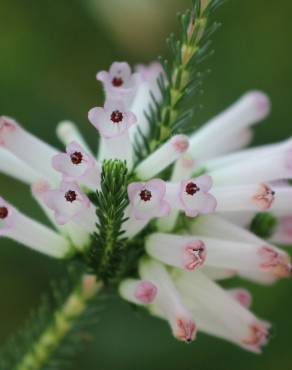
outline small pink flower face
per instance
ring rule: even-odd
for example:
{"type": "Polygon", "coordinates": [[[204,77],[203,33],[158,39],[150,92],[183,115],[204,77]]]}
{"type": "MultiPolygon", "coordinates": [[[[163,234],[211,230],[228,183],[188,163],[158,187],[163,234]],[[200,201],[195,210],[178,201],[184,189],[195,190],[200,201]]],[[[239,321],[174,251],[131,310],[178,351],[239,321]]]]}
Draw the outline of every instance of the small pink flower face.
{"type": "Polygon", "coordinates": [[[111,139],[123,135],[132,125],[136,123],[136,116],[131,112],[126,111],[125,107],[121,101],[108,101],[103,108],[96,107],[90,110],[88,116],[90,121],[94,127],[98,129],[102,137],[106,139],[111,139]]]}
{"type": "Polygon", "coordinates": [[[260,352],[262,347],[267,343],[267,341],[269,333],[269,324],[268,324],[264,322],[259,322],[252,325],[250,327],[250,336],[242,341],[243,344],[248,347],[251,348],[256,352],[260,352]]]}
{"type": "Polygon", "coordinates": [[[15,221],[15,215],[16,217],[15,211],[4,199],[0,197],[0,235],[4,235],[9,232],[10,229],[12,228],[15,221]]]}
{"type": "Polygon", "coordinates": [[[252,297],[250,293],[246,289],[242,288],[238,288],[230,291],[231,296],[243,306],[243,307],[248,308],[251,306],[252,302],[252,297]]]}
{"type": "Polygon", "coordinates": [[[171,144],[175,151],[176,152],[182,154],[186,152],[189,146],[189,141],[187,136],[183,135],[177,135],[171,140],[171,144]]]}
{"type": "Polygon", "coordinates": [[[290,277],[291,275],[291,268],[290,259],[288,255],[289,254],[284,253],[284,252],[280,254],[278,251],[273,248],[269,246],[265,246],[260,249],[259,254],[262,260],[260,266],[263,270],[267,270],[272,272],[275,277],[283,278],[284,277],[290,277]]]}
{"type": "Polygon", "coordinates": [[[187,270],[195,270],[195,269],[200,267],[203,265],[206,258],[206,251],[204,242],[200,240],[195,240],[188,243],[188,244],[184,249],[184,265],[187,270]]]}
{"type": "Polygon", "coordinates": [[[95,161],[90,155],[86,153],[80,145],[76,142],[73,142],[68,145],[66,149],[66,153],[60,153],[53,157],[52,162],[54,169],[62,174],[64,181],[73,181],[77,179],[81,179],[85,177],[89,172],[94,170],[96,166],[95,161]]]}
{"type": "Polygon", "coordinates": [[[131,211],[134,217],[138,220],[149,220],[155,217],[163,217],[168,215],[170,211],[170,207],[168,203],[164,200],[166,189],[165,182],[159,179],[155,179],[145,183],[133,183],[128,186],[128,196],[130,201],[131,211]]]}
{"type": "Polygon", "coordinates": [[[5,146],[5,142],[7,137],[14,133],[17,128],[17,124],[16,123],[13,119],[3,116],[1,116],[0,119],[0,145],[1,145],[5,146]]]}
{"type": "Polygon", "coordinates": [[[83,212],[90,208],[90,202],[86,195],[82,193],[80,189],[76,183],[62,182],[60,188],[56,190],[50,190],[44,194],[43,198],[46,205],[55,212],[55,217],[58,224],[63,225],[69,222],[69,221],[78,219],[78,217],[81,217],[83,212]]]}
{"type": "Polygon", "coordinates": [[[174,334],[177,339],[188,343],[192,342],[195,338],[196,332],[196,326],[194,322],[192,320],[183,318],[179,316],[176,320],[176,330],[174,334]]]}
{"type": "Polygon", "coordinates": [[[275,193],[272,189],[271,187],[266,184],[261,184],[257,193],[252,197],[252,201],[258,206],[260,210],[266,210],[270,209],[275,198],[275,193]]]}
{"type": "Polygon", "coordinates": [[[182,207],[185,211],[186,215],[190,217],[195,217],[201,214],[207,214],[212,213],[215,211],[217,204],[216,200],[209,192],[212,186],[212,181],[211,177],[207,175],[204,175],[197,178],[186,181],[181,182],[179,198],[182,207]]]}
{"type": "Polygon", "coordinates": [[[157,288],[153,283],[146,281],[141,281],[137,286],[135,292],[135,298],[139,301],[144,304],[148,304],[152,303],[155,299],[157,294],[157,288]]]}
{"type": "Polygon", "coordinates": [[[117,97],[121,98],[124,95],[133,94],[135,91],[139,82],[140,78],[139,74],[136,73],[132,74],[131,69],[128,63],[122,62],[116,62],[111,65],[109,72],[105,71],[102,71],[97,74],[97,79],[103,83],[105,89],[108,96],[117,98],[117,97]]]}

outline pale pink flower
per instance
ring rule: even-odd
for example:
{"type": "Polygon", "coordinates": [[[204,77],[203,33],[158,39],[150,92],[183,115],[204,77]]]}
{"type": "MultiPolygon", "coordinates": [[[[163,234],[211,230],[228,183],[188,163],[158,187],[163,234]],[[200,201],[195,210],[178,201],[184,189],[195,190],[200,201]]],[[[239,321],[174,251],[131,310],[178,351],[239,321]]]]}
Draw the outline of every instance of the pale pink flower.
{"type": "Polygon", "coordinates": [[[154,217],[163,217],[168,215],[170,211],[170,206],[165,200],[166,186],[165,182],[159,179],[149,180],[147,183],[131,183],[128,187],[128,194],[130,202],[131,211],[130,211],[134,218],[141,220],[148,220],[154,217]]]}
{"type": "Polygon", "coordinates": [[[212,187],[212,178],[207,175],[203,175],[199,177],[194,179],[186,180],[181,181],[180,187],[179,198],[181,208],[185,211],[186,215],[190,217],[195,217],[201,214],[205,214],[212,213],[215,211],[217,204],[215,197],[209,192],[212,187]]]}
{"type": "Polygon", "coordinates": [[[66,153],[62,153],[55,155],[52,159],[52,165],[56,171],[60,172],[63,176],[63,180],[67,182],[77,181],[82,183],[90,187],[91,189],[96,190],[100,185],[100,166],[92,156],[86,152],[84,150],[78,143],[73,141],[68,145],[66,149],[66,153]]]}
{"type": "Polygon", "coordinates": [[[126,110],[124,104],[120,101],[112,100],[108,100],[103,108],[96,107],[90,110],[88,116],[91,123],[98,129],[100,133],[103,138],[108,139],[118,137],[126,133],[131,126],[136,123],[136,118],[134,114],[126,110]]]}

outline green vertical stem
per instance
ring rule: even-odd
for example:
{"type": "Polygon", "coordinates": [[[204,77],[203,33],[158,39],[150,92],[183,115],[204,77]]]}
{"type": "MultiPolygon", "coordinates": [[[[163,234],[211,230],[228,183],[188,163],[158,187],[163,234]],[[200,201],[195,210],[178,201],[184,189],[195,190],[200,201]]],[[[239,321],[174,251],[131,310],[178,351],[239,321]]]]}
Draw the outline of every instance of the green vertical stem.
{"type": "Polygon", "coordinates": [[[78,319],[85,311],[88,304],[101,289],[102,287],[102,283],[96,281],[95,277],[90,275],[84,275],[78,282],[72,292],[61,307],[55,312],[53,320],[49,323],[47,327],[34,344],[31,349],[14,368],[13,370],[39,370],[47,364],[66,336],[74,326],[75,323],[78,319]]]}

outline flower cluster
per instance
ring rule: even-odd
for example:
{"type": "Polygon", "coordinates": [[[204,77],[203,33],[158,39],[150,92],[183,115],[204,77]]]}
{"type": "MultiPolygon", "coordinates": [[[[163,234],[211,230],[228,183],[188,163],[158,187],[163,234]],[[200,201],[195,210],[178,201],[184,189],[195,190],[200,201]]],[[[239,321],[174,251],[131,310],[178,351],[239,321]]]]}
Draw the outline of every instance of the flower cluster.
{"type": "Polygon", "coordinates": [[[270,324],[256,317],[249,309],[252,296],[243,288],[225,290],[216,282],[236,275],[260,283],[270,284],[281,278],[291,276],[289,255],[274,244],[290,244],[292,240],[292,189],[287,180],[292,178],[292,140],[245,150],[252,138],[252,126],[265,118],[270,110],[269,98],[260,91],[248,92],[226,110],[208,122],[189,137],[179,133],[170,137],[146,158],[138,163],[133,149],[140,132],[147,136],[151,128],[144,114],[151,102],[151,93],[159,103],[163,97],[156,83],[159,77],[168,83],[159,62],[147,66],[137,66],[133,74],[128,64],[116,62],[106,71],[99,72],[96,77],[103,85],[106,99],[103,107],[93,107],[88,114],[88,119],[99,133],[100,139],[98,155],[94,155],[72,122],[60,122],[56,133],[66,147],[63,153],[31,135],[13,119],[5,116],[0,117],[0,171],[30,185],[34,197],[53,224],[54,230],[30,219],[0,197],[0,235],[11,238],[33,249],[56,258],[69,258],[87,252],[99,221],[94,203],[90,199],[89,194],[102,188],[101,170],[103,161],[108,159],[126,161],[129,173],[136,179],[128,184],[128,206],[124,212],[125,220],[121,228],[128,241],[134,240],[151,221],[154,226],[144,239],[145,255],[138,261],[138,276],[122,279],[118,290],[124,299],[144,307],[154,315],[168,321],[176,339],[189,342],[195,339],[197,330],[225,339],[254,352],[260,352],[267,339],[270,324]],[[267,241],[249,231],[249,224],[259,212],[267,214],[269,210],[277,219],[277,225],[267,241]],[[171,169],[170,178],[166,178],[165,169],[171,169]]]}

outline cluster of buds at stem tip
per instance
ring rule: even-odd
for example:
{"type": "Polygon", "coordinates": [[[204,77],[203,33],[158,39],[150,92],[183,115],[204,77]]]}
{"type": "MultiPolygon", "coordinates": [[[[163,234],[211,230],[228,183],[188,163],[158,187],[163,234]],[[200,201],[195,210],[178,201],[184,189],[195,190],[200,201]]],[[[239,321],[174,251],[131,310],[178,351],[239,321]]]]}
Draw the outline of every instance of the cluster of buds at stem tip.
{"type": "Polygon", "coordinates": [[[245,94],[230,107],[203,125],[190,136],[175,134],[164,141],[147,157],[137,163],[135,144],[143,142],[152,129],[145,115],[153,97],[159,105],[163,97],[156,80],[162,81],[165,88],[169,85],[160,63],[153,63],[149,66],[138,65],[133,73],[127,62],[114,62],[108,71],[98,72],[97,78],[103,85],[106,100],[102,107],[93,107],[88,114],[88,118],[100,140],[98,153],[94,154],[73,122],[61,121],[57,128],[57,136],[65,147],[63,152],[31,135],[13,119],[6,116],[0,117],[0,171],[31,186],[33,196],[50,220],[55,230],[45,226],[24,215],[4,199],[0,197],[0,235],[14,239],[28,247],[56,258],[69,258],[78,253],[86,253],[99,223],[95,205],[90,201],[89,193],[103,188],[101,171],[103,159],[125,160],[129,172],[135,180],[126,185],[129,204],[124,212],[123,236],[133,240],[143,229],[146,234],[144,241],[145,254],[139,262],[137,277],[121,280],[118,293],[127,301],[146,308],[150,313],[168,322],[174,337],[185,342],[194,341],[197,330],[222,338],[258,354],[266,343],[270,324],[257,318],[250,310],[252,299],[250,293],[243,288],[226,289],[220,288],[220,281],[236,275],[258,283],[270,284],[291,274],[290,258],[286,252],[277,247],[277,243],[292,244],[292,188],[287,180],[292,179],[292,140],[244,150],[252,139],[252,126],[264,119],[269,114],[270,106],[268,97],[260,91],[252,91],[245,94]],[[252,233],[247,226],[258,212],[271,212],[277,221],[274,231],[266,241],[252,233]],[[154,228],[146,228],[150,221],[154,228]]]}

